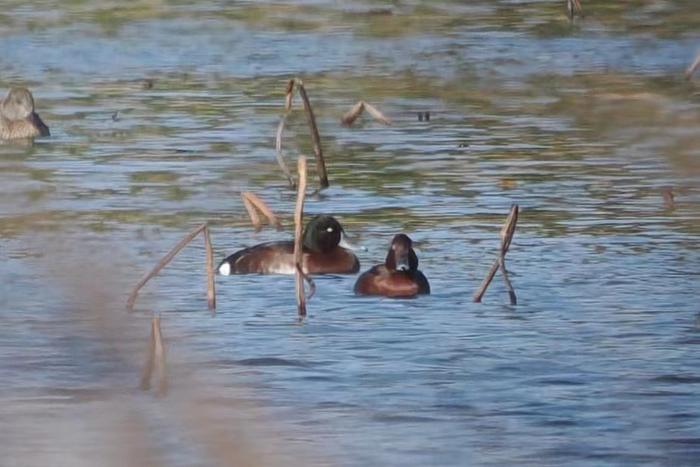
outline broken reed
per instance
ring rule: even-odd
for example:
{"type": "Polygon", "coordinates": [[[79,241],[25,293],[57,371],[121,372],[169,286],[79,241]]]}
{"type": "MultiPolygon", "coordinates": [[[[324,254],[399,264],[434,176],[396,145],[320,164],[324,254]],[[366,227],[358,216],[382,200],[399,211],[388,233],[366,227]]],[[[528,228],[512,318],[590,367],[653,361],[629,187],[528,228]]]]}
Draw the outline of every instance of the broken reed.
{"type": "Polygon", "coordinates": [[[131,312],[133,310],[136,299],[141,288],[143,288],[150,279],[155,276],[186,246],[197,236],[203,232],[206,254],[206,260],[205,267],[207,271],[207,296],[209,309],[213,310],[216,306],[215,279],[213,257],[213,252],[209,230],[206,223],[204,223],[194,229],[189,233],[179,242],[157,263],[153,269],[142,277],[129,296],[127,303],[127,310],[131,312]]]}
{"type": "Polygon", "coordinates": [[[291,80],[287,83],[285,97],[285,114],[281,117],[276,136],[276,155],[278,163],[289,182],[291,189],[295,186],[291,173],[284,159],[282,152],[282,139],[287,116],[291,110],[293,99],[294,89],[298,89],[300,95],[302,99],[310,131],[314,152],[317,172],[321,189],[329,187],[327,171],[325,161],[321,144],[320,135],[313,110],[305,88],[303,82],[296,78],[291,80]]]}
{"type": "Polygon", "coordinates": [[[296,188],[296,184],[290,171],[284,159],[282,151],[282,138],[285,125],[288,113],[284,113],[280,119],[276,135],[276,145],[275,143],[276,155],[277,161],[280,167],[288,181],[290,188],[292,189],[296,188]]]}
{"type": "Polygon", "coordinates": [[[295,281],[298,314],[301,319],[306,315],[306,304],[304,286],[303,259],[303,246],[302,242],[303,226],[303,212],[305,197],[306,185],[307,165],[305,156],[300,155],[298,161],[298,175],[297,196],[294,217],[295,226],[294,247],[295,281]]]}
{"type": "Polygon", "coordinates": [[[260,212],[267,219],[268,223],[275,226],[278,231],[282,228],[282,224],[264,201],[252,192],[242,192],[241,197],[256,232],[262,230],[262,223],[258,214],[260,212]]]}
{"type": "Polygon", "coordinates": [[[473,296],[473,302],[481,302],[482,298],[493,279],[497,271],[501,269],[502,274],[506,288],[509,294],[510,304],[517,305],[517,298],[509,278],[505,264],[505,257],[510,247],[511,242],[514,235],[519,213],[519,206],[516,204],[512,204],[509,214],[500,232],[500,245],[498,258],[495,260],[481,284],[473,296]]]}
{"type": "Polygon", "coordinates": [[[365,110],[376,120],[386,125],[391,125],[391,121],[380,111],[370,104],[360,99],[349,111],[345,113],[341,119],[341,123],[346,126],[351,126],[354,122],[365,110]]]}
{"type": "Polygon", "coordinates": [[[157,387],[156,394],[163,397],[167,392],[167,374],[166,367],[165,352],[160,325],[160,315],[152,316],[151,325],[151,330],[148,356],[147,361],[142,374],[140,386],[142,390],[150,390],[154,371],[156,375],[157,387]]]}
{"type": "Polygon", "coordinates": [[[700,55],[699,53],[693,62],[692,62],[686,70],[685,75],[688,80],[690,80],[697,69],[700,68],[700,55]]]}
{"type": "Polygon", "coordinates": [[[583,12],[581,7],[580,0],[567,0],[567,15],[572,22],[575,16],[577,15],[581,16],[583,12]]]}

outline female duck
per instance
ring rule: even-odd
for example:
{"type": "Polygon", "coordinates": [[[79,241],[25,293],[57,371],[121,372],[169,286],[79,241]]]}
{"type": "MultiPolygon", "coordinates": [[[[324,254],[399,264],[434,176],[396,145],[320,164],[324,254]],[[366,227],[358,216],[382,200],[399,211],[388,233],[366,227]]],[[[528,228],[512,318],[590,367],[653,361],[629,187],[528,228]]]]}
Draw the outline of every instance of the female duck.
{"type": "Polygon", "coordinates": [[[8,93],[6,97],[0,101],[0,139],[11,140],[9,139],[31,138],[39,136],[50,136],[49,129],[34,110],[34,100],[30,91],[25,88],[12,88],[8,93]]]}
{"type": "Polygon", "coordinates": [[[399,234],[393,238],[384,264],[376,265],[361,275],[354,286],[355,293],[366,295],[380,295],[390,297],[411,297],[421,294],[430,294],[430,287],[428,281],[424,274],[418,270],[418,259],[412,247],[412,241],[407,235],[399,234]]]}
{"type": "MultiPolygon", "coordinates": [[[[326,273],[347,274],[359,272],[359,261],[355,255],[340,245],[348,245],[341,242],[344,231],[342,227],[335,218],[325,215],[318,215],[311,219],[306,226],[303,233],[303,251],[302,268],[306,274],[322,274],[326,273]]],[[[219,273],[223,275],[256,273],[261,274],[295,274],[294,254],[294,241],[280,241],[261,244],[241,250],[224,259],[218,267],[219,273]]]]}

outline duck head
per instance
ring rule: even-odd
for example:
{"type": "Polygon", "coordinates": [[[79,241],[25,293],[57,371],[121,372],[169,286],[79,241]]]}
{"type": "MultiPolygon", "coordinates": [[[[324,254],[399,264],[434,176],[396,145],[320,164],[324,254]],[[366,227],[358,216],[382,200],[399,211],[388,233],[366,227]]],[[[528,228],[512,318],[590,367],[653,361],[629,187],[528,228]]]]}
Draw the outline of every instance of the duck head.
{"type": "Polygon", "coordinates": [[[344,231],[341,225],[334,217],[326,215],[317,215],[310,220],[305,227],[303,234],[303,243],[304,247],[312,251],[321,252],[328,252],[338,246],[341,242],[344,231]]]}
{"type": "Polygon", "coordinates": [[[418,260],[417,256],[412,248],[412,241],[406,234],[396,234],[392,240],[385,262],[385,266],[392,271],[398,271],[415,272],[418,267],[418,260]]]}

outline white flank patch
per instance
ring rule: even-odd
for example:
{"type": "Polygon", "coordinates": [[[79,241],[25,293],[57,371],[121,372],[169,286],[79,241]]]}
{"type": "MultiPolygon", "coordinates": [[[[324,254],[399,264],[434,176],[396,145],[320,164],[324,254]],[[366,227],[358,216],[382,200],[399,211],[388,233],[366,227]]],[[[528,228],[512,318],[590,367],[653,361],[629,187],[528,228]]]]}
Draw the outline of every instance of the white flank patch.
{"type": "Polygon", "coordinates": [[[231,266],[227,261],[220,266],[218,271],[219,271],[220,274],[226,276],[230,275],[231,271],[231,266]]]}
{"type": "Polygon", "coordinates": [[[273,266],[269,268],[269,272],[275,274],[295,274],[296,271],[294,266],[293,265],[283,264],[279,264],[273,266]]]}

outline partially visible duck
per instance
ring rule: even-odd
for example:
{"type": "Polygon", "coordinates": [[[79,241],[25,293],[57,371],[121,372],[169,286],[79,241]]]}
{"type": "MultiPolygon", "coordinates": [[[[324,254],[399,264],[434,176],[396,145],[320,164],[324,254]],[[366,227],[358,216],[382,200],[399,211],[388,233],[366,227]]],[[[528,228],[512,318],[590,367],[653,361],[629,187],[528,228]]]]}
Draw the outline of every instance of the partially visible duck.
{"type": "MultiPolygon", "coordinates": [[[[303,234],[303,271],[308,274],[322,274],[326,273],[345,274],[352,274],[359,271],[359,260],[352,252],[342,246],[347,244],[342,242],[344,230],[338,221],[334,217],[326,215],[318,215],[311,219],[305,227],[303,234]]],[[[294,254],[294,241],[279,241],[261,244],[241,250],[229,256],[221,262],[217,269],[221,275],[242,274],[295,274],[294,254]]]]}
{"type": "Polygon", "coordinates": [[[394,236],[384,263],[377,265],[360,275],[354,287],[355,293],[365,295],[379,295],[389,297],[411,297],[421,294],[430,294],[430,288],[427,278],[418,268],[418,259],[412,247],[412,241],[406,234],[399,234],[394,236]]]}
{"type": "Polygon", "coordinates": [[[34,110],[34,100],[30,91],[25,88],[12,88],[0,103],[0,139],[11,140],[9,139],[31,138],[39,136],[50,136],[49,129],[34,110]]]}

